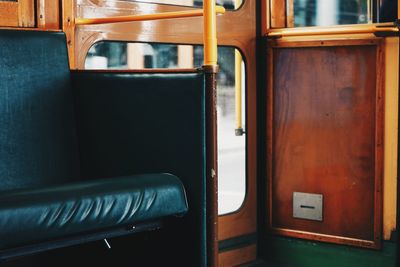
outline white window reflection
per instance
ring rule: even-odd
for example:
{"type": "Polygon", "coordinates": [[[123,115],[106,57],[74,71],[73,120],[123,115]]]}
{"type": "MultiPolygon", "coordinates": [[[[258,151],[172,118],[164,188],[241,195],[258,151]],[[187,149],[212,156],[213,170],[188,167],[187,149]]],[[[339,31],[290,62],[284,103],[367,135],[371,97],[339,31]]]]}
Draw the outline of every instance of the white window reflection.
{"type": "Polygon", "coordinates": [[[294,27],[311,26],[328,26],[348,24],[364,24],[372,22],[372,0],[287,0],[288,6],[293,8],[294,25],[289,25],[294,27]]]}

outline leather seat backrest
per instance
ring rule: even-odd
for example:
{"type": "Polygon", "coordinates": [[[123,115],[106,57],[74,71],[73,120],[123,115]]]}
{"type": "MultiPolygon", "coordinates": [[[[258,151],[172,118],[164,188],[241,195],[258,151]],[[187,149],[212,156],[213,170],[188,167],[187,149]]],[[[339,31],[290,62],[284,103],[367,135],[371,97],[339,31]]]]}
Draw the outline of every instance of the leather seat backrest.
{"type": "Polygon", "coordinates": [[[79,171],[76,131],[75,127],[73,98],[70,85],[70,75],[65,37],[63,33],[27,31],[0,30],[0,173],[0,191],[18,188],[60,183],[78,177],[79,171]]]}

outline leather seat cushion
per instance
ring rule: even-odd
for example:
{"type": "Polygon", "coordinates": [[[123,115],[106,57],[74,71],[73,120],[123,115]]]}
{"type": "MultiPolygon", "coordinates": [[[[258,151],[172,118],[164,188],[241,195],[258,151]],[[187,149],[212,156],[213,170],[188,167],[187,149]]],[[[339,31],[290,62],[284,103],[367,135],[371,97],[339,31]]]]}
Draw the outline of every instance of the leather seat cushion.
{"type": "Polygon", "coordinates": [[[0,195],[0,248],[8,248],[36,242],[49,240],[75,234],[134,224],[136,222],[146,221],[172,215],[182,215],[188,211],[185,192],[181,181],[175,176],[168,174],[147,174],[87,181],[65,185],[30,189],[15,190],[4,192],[0,195]]]}

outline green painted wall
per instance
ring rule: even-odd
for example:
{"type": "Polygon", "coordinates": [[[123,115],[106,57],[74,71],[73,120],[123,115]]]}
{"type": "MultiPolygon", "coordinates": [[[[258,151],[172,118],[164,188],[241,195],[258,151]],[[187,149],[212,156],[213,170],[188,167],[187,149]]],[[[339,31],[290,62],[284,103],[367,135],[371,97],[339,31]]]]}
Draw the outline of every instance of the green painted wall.
{"type": "Polygon", "coordinates": [[[320,267],[318,266],[329,267],[396,267],[396,244],[392,242],[384,242],[382,250],[378,251],[330,244],[306,241],[302,240],[270,236],[266,239],[261,252],[267,260],[273,262],[295,267],[320,267]]]}

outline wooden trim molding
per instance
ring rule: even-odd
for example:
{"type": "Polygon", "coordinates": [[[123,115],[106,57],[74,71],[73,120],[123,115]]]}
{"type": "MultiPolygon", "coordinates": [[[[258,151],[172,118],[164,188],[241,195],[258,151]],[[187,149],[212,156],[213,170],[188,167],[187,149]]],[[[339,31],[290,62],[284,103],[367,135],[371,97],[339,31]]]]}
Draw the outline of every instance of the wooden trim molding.
{"type": "Polygon", "coordinates": [[[268,217],[267,233],[325,242],[377,249],[381,248],[382,238],[383,204],[383,195],[384,137],[384,119],[385,97],[385,48],[383,39],[375,38],[368,40],[364,39],[356,40],[330,40],[327,42],[313,41],[292,42],[286,41],[274,42],[270,42],[267,51],[268,55],[267,74],[268,83],[267,88],[267,156],[268,204],[268,217]],[[276,142],[274,135],[275,119],[274,110],[274,85],[275,87],[274,76],[275,52],[279,49],[296,48],[305,47],[310,48],[324,46],[328,47],[359,46],[376,47],[376,82],[375,109],[372,117],[375,122],[374,146],[372,158],[374,162],[373,195],[372,199],[373,205],[372,219],[373,221],[373,233],[370,233],[371,240],[354,238],[347,236],[324,234],[324,232],[311,232],[298,229],[291,229],[274,225],[274,202],[273,179],[276,167],[275,162],[274,142],[276,142]]]}
{"type": "Polygon", "coordinates": [[[66,35],[68,51],[69,59],[69,64],[71,69],[75,69],[76,67],[76,62],[75,51],[78,50],[78,51],[82,49],[81,47],[77,47],[75,43],[75,27],[74,23],[75,15],[75,0],[66,0],[62,1],[62,28],[66,35]]]}
{"type": "Polygon", "coordinates": [[[398,112],[399,98],[399,40],[397,37],[385,38],[385,63],[386,67],[385,72],[385,116],[384,145],[385,149],[384,153],[384,180],[383,191],[384,195],[383,204],[383,234],[384,240],[391,240],[392,234],[396,229],[397,219],[397,192],[398,144],[398,122],[399,116],[398,112]]]}
{"type": "Polygon", "coordinates": [[[348,37],[340,36],[336,38],[331,36],[324,38],[307,37],[299,38],[295,37],[291,38],[277,39],[272,39],[268,40],[268,48],[285,48],[316,47],[349,46],[372,45],[377,45],[381,43],[382,39],[377,37],[364,35],[365,36],[348,37]]]}
{"type": "Polygon", "coordinates": [[[261,1],[261,28],[260,26],[261,32],[261,36],[262,36],[266,35],[268,31],[271,27],[270,26],[270,0],[265,0],[261,1]]]}
{"type": "Polygon", "coordinates": [[[287,26],[286,21],[286,0],[278,0],[280,1],[274,0],[270,0],[270,8],[271,28],[284,28],[287,26]]]}
{"type": "Polygon", "coordinates": [[[33,0],[19,0],[18,3],[18,14],[19,26],[22,27],[35,27],[35,4],[33,0]]]}
{"type": "Polygon", "coordinates": [[[311,240],[316,241],[326,242],[339,244],[356,246],[368,248],[379,248],[375,242],[373,241],[359,239],[342,237],[338,236],[328,235],[310,232],[293,230],[292,229],[278,228],[273,228],[269,231],[274,234],[279,235],[291,237],[311,240]]]}
{"type": "Polygon", "coordinates": [[[105,70],[100,69],[96,69],[86,70],[79,69],[77,70],[72,70],[72,72],[83,73],[117,73],[122,74],[141,73],[139,74],[148,73],[195,73],[203,71],[202,69],[129,69],[125,70],[111,69],[103,69],[105,70]]]}
{"type": "Polygon", "coordinates": [[[217,128],[217,107],[216,100],[217,80],[216,73],[212,71],[207,73],[207,68],[213,67],[209,65],[210,66],[205,66],[205,77],[206,99],[206,176],[206,196],[207,208],[206,212],[207,224],[207,266],[214,267],[218,267],[218,199],[217,201],[218,193],[218,163],[217,128]]]}
{"type": "Polygon", "coordinates": [[[37,8],[37,26],[38,28],[49,29],[60,29],[60,11],[61,13],[60,1],[52,0],[53,1],[39,0],[36,2],[37,8]]]}
{"type": "Polygon", "coordinates": [[[287,1],[286,4],[286,26],[289,28],[293,28],[295,26],[294,21],[294,1],[287,1]]]}

